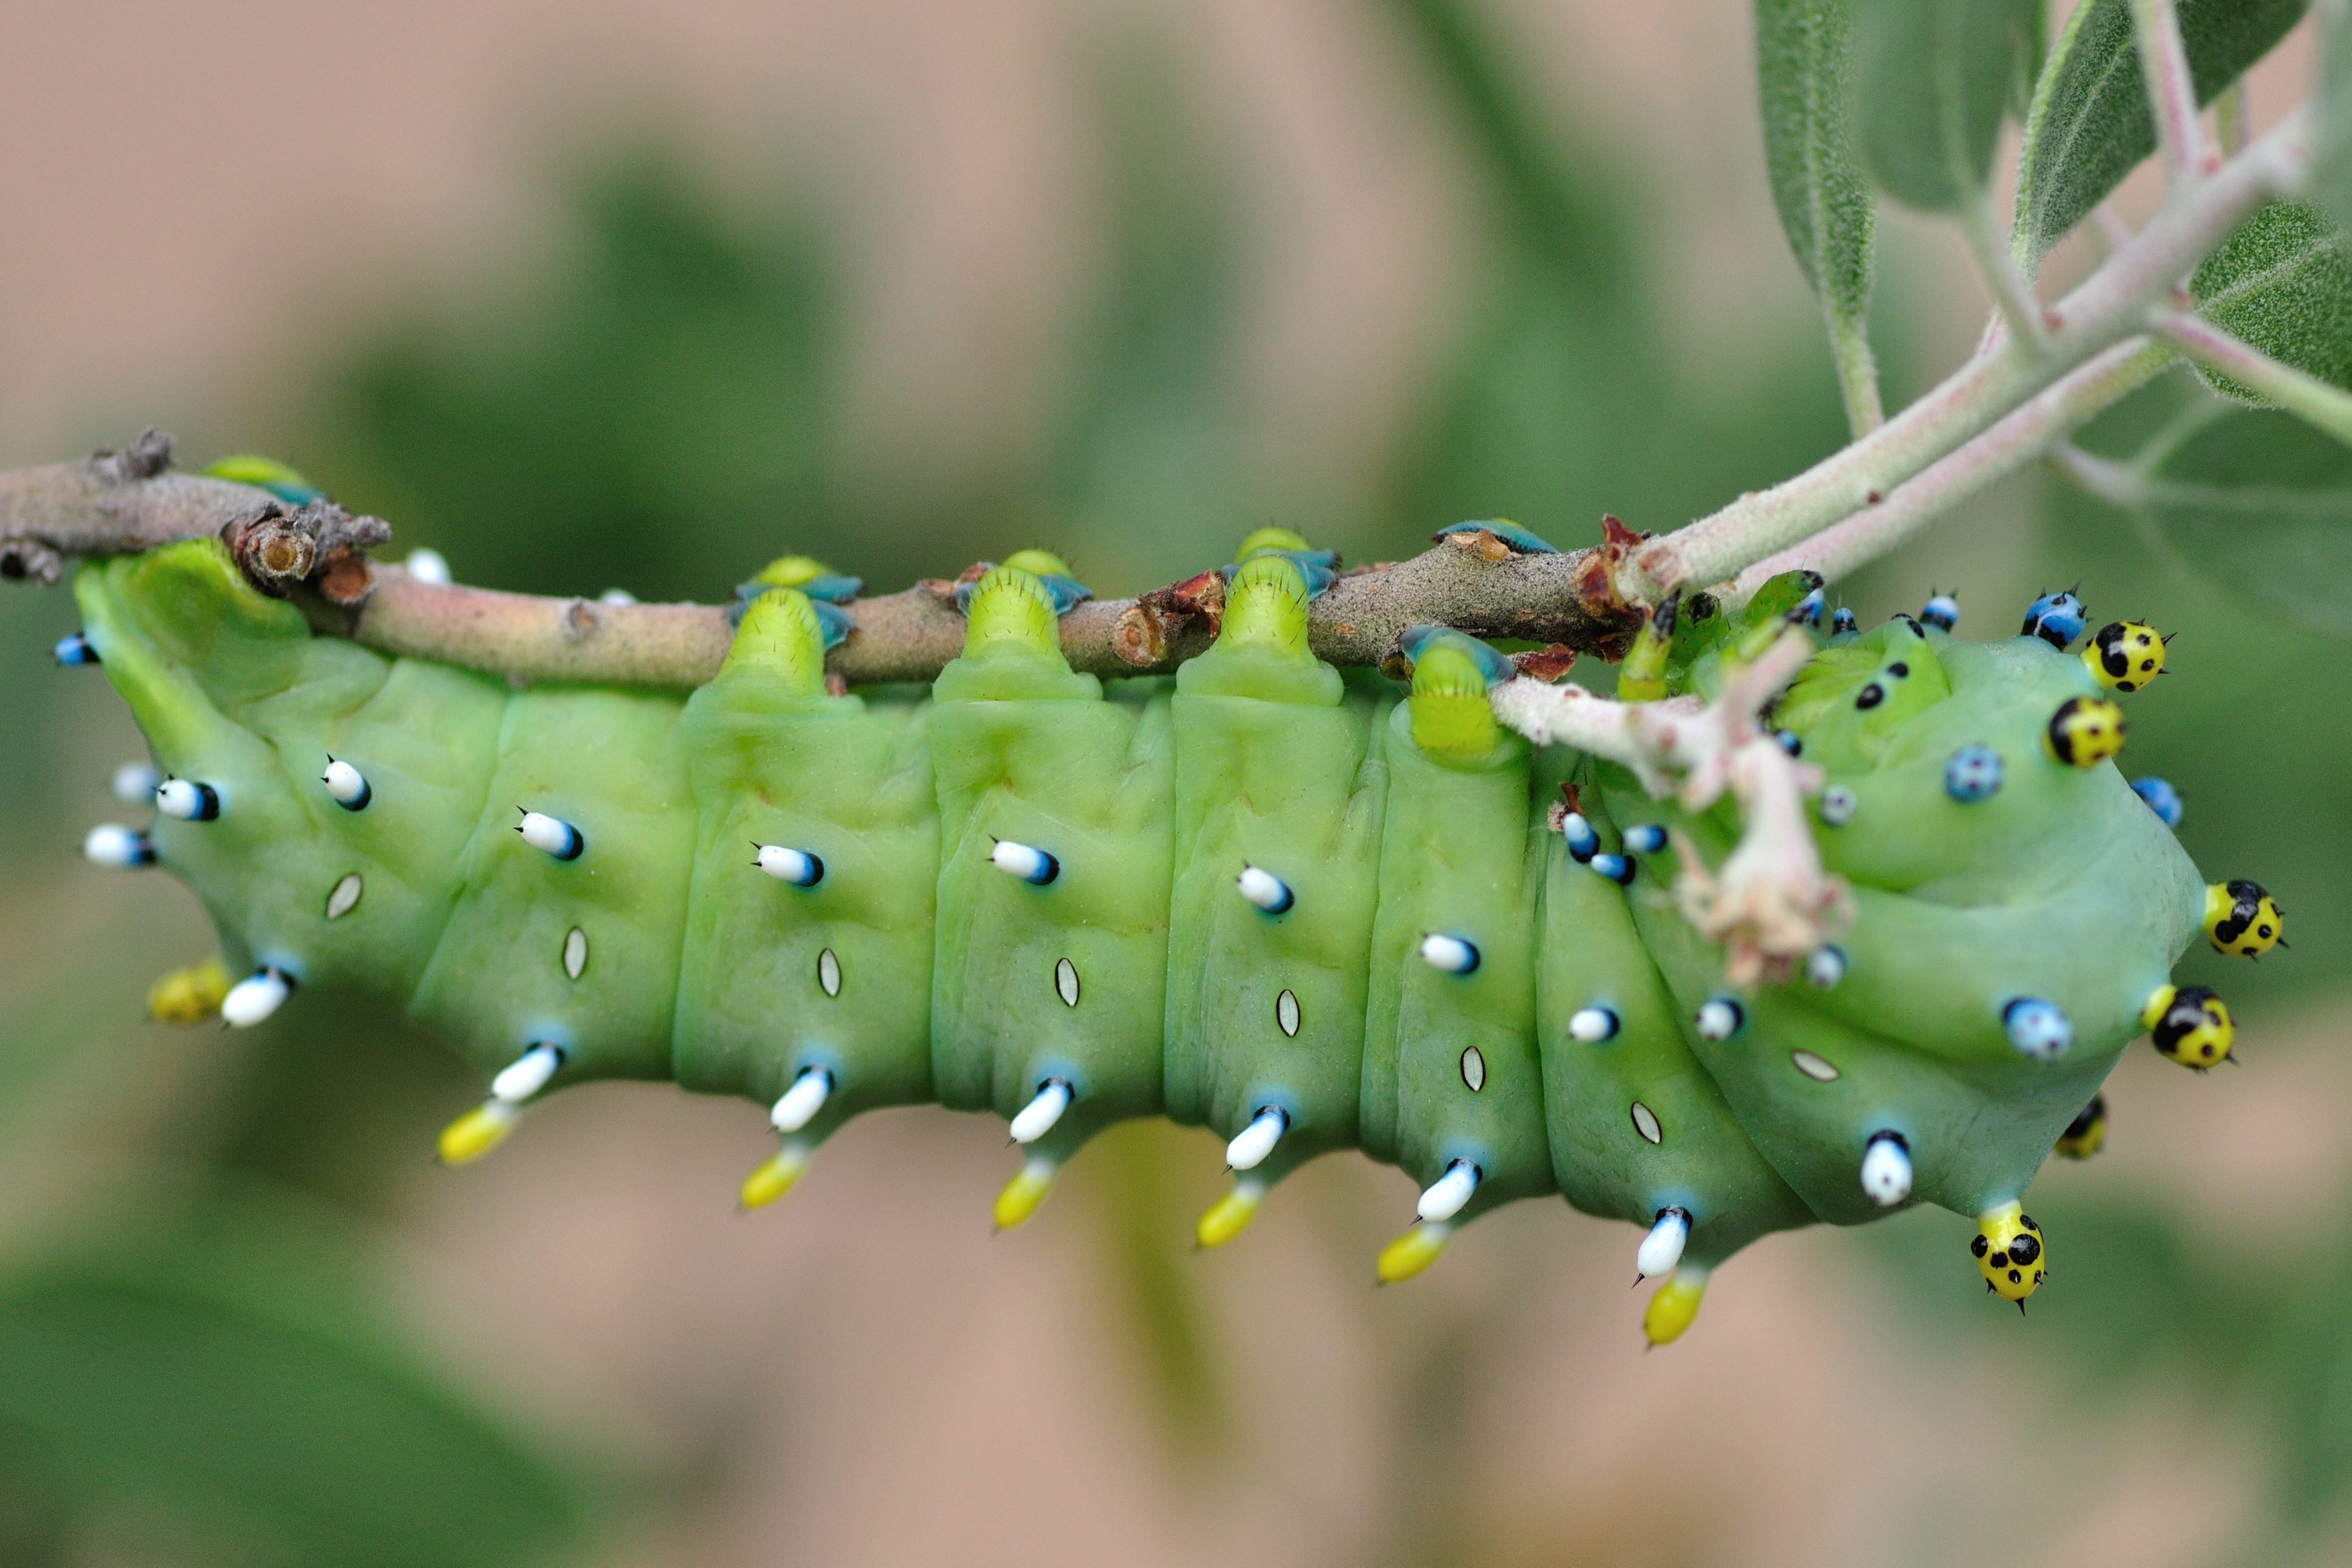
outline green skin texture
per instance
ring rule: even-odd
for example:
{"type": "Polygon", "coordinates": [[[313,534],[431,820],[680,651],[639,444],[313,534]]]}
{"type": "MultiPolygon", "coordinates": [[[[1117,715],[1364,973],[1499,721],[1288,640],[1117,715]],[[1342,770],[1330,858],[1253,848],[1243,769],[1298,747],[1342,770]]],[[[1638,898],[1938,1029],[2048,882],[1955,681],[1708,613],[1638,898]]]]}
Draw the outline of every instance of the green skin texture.
{"type": "Polygon", "coordinates": [[[939,806],[940,864],[932,992],[934,1084],[941,1105],[1013,1117],[1053,1078],[1072,1085],[1073,1104],[1031,1152],[1058,1162],[1099,1128],[1122,1118],[1158,1114],[1161,1102],[1174,739],[1171,693],[1164,680],[1129,681],[1108,696],[1096,678],[1071,673],[1056,650],[1039,651],[1007,641],[952,661],[936,683],[930,725],[939,806]],[[1055,855],[1061,870],[1054,882],[1035,887],[991,865],[995,840],[1010,839],[1055,855]],[[1080,980],[1076,1005],[1066,1005],[1057,987],[1056,966],[1066,958],[1080,980]]]}
{"type": "Polygon", "coordinates": [[[1225,641],[1180,670],[1176,700],[1175,879],[1171,900],[1165,1112],[1179,1122],[1208,1124],[1230,1137],[1271,1104],[1290,1117],[1282,1141],[1255,1173],[1271,1183],[1316,1153],[1356,1146],[1370,947],[1380,892],[1379,843],[1388,785],[1388,765],[1377,745],[1394,693],[1346,683],[1319,660],[1225,641]],[[1292,908],[1269,915],[1236,895],[1235,879],[1244,864],[1264,867],[1292,889],[1292,908]],[[1280,995],[1287,989],[1298,1002],[1298,1034],[1286,1037],[1276,1020],[1280,995]]]}
{"type": "MultiPolygon", "coordinates": [[[[303,982],[391,991],[488,1072],[542,1038],[567,1048],[559,1080],[646,1077],[769,1102],[812,1064],[836,1077],[810,1142],[865,1108],[929,1100],[1011,1118],[1049,1077],[1071,1081],[1075,1102],[1034,1152],[1058,1162],[1110,1121],[1164,1112],[1232,1137],[1268,1103],[1293,1118],[1262,1178],[1353,1145],[1428,1184],[1466,1158],[1483,1177],[1465,1219],[1510,1199],[1559,1191],[1582,1210],[1645,1226],[1670,1205],[1694,1215],[1687,1260],[1709,1268],[1758,1235],[1810,1222],[1875,1219],[1854,1173],[1873,1132],[1903,1132],[1916,1166],[1912,1198],[1972,1215],[2016,1196],[2138,1028],[2138,1010],[2200,927],[2201,879],[2114,767],[2069,768],[2043,752],[2041,729],[2062,700],[2098,690],[2079,659],[2030,638],[1969,645],[1898,621],[1817,654],[1773,716],[1860,805],[1849,825],[1814,830],[1824,859],[1855,891],[1843,983],[1764,986],[1732,1039],[1698,1039],[1690,1019],[1721,987],[1721,957],[1675,911],[1669,859],[1653,856],[1626,890],[1572,861],[1543,813],[1571,777],[1604,840],[1636,821],[1672,826],[1719,865],[1737,837],[1729,804],[1694,816],[1644,796],[1621,770],[1502,736],[1468,757],[1423,750],[1391,686],[1232,638],[1170,680],[1100,683],[1018,637],[977,643],[931,689],[824,696],[813,647],[782,663],[745,656],[691,697],[544,688],[517,693],[482,677],[314,636],[294,607],[259,596],[209,540],[91,565],[77,580],[86,630],[166,770],[222,790],[220,820],[152,824],[159,856],[205,899],[235,963],[274,962],[303,982]],[[2055,1003],[2074,1025],[2074,1049],[2054,1063],[2023,1058],[2002,1032],[2000,1006],[2021,994],[2055,1003]],[[2007,764],[1999,793],[1965,805],[1944,793],[1945,761],[1963,743],[1990,744],[2007,764]],[[588,852],[558,863],[512,831],[521,805],[580,826],[588,852]],[[827,875],[803,890],[753,869],[754,842],[815,851],[827,875]],[[988,864],[995,837],[1055,854],[1061,877],[1035,888],[988,864]],[[375,792],[367,811],[342,811],[316,777],[329,752],[359,765],[375,792]],[[1233,891],[1245,861],[1280,875],[1297,902],[1269,917],[1233,891]],[[1475,942],[1477,972],[1445,975],[1417,955],[1432,931],[1475,942]],[[1595,1001],[1619,1012],[1620,1035],[1597,1047],[1569,1038],[1568,1017],[1595,1001]],[[349,871],[365,878],[359,906],[329,921],[326,892],[349,871]],[[1790,1065],[1801,1047],[1840,1069],[1822,1085],[1790,1065]],[[578,980],[561,963],[574,926],[590,951],[578,980]],[[1275,1024],[1283,989],[1301,1003],[1295,1039],[1275,1024]],[[1653,1146],[1632,1125],[1637,1099],[1664,1131],[1653,1146]],[[1062,957],[1081,977],[1075,1008],[1055,985],[1062,957]],[[838,996],[817,979],[826,949],[840,962],[838,996]],[[1466,1047],[1484,1058],[1483,1087],[1465,1082],[1466,1047]],[[1853,699],[1872,679],[1889,696],[1865,711],[1853,699]]],[[[1730,642],[1770,626],[1721,618],[1675,643],[1669,689],[1706,688],[1730,642]]]]}

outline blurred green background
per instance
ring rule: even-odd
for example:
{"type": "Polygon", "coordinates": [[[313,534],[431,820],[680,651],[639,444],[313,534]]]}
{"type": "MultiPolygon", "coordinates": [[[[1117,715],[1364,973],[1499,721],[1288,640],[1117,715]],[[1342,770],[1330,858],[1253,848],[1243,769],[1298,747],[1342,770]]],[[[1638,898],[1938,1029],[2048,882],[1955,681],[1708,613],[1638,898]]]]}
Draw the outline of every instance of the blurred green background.
{"type": "MultiPolygon", "coordinates": [[[[1000,1136],[973,1119],[892,1112],[839,1139],[789,1204],[739,1221],[732,1183],[766,1152],[758,1112],[627,1086],[563,1096],[485,1168],[433,1168],[432,1132],[474,1092],[439,1045],[362,999],[310,994],[249,1037],[145,1024],[146,981],[207,951],[201,916],[176,884],[90,873],[74,849],[136,736],[95,678],[46,667],[73,613],[63,594],[0,593],[0,653],[10,665],[0,798],[0,1563],[36,1564],[899,1562],[2248,1563],[2340,1562],[2352,1543],[2352,1075],[2340,1065],[2352,906],[2352,649],[2218,590],[2127,519],[2040,474],[2021,478],[1842,592],[1867,622],[1957,585],[1969,632],[2000,633],[2035,591],[2081,579],[2092,607],[2177,629],[2172,678],[2133,705],[2129,772],[2168,776],[2189,802],[2183,840],[2210,873],[2262,877],[2294,916],[2295,950],[2253,968],[2192,954],[2186,976],[2226,987],[2246,1067],[2203,1081],[2137,1053],[2111,1086],[2111,1153],[2034,1190],[2058,1262],[2028,1321],[1986,1305],[1951,1215],[1774,1241],[1725,1271],[1685,1342],[1640,1356],[1627,1231],[1526,1205],[1476,1228],[1426,1282],[1373,1295],[1369,1259],[1409,1201],[1397,1175],[1330,1160],[1294,1183],[1231,1255],[1192,1256],[1188,1226],[1222,1184],[1209,1138],[1139,1126],[1091,1146],[1035,1225],[989,1242],[1000,1136]]],[[[267,449],[484,585],[709,599],[783,549],[808,549],[887,589],[1029,542],[1058,548],[1099,591],[1133,592],[1220,562],[1247,527],[1281,521],[1362,560],[1403,556],[1454,519],[1503,514],[1574,547],[1609,513],[1660,530],[1807,465],[1845,438],[1818,321],[1763,204],[1741,5],[1676,5],[1652,20],[1433,0],[1319,11],[1308,45],[1372,60],[1364,117],[1444,245],[1402,255],[1351,231],[1320,262],[1403,268],[1414,318],[1327,321],[1316,342],[1394,342],[1389,359],[1299,358],[1284,334],[1320,283],[1295,276],[1301,196],[1277,178],[1279,121],[1233,110],[1249,26],[1155,7],[1029,9],[1017,27],[1053,91],[1065,224],[1036,246],[1051,303],[1030,373],[948,377],[877,324],[895,233],[855,157],[772,132],[716,153],[641,79],[625,115],[568,90],[560,50],[520,112],[539,182],[527,237],[452,242],[475,259],[278,312],[247,372],[160,403],[133,363],[63,419],[82,448],[153,421],[178,431],[184,458],[267,449]],[[1668,89],[1732,108],[1685,136],[1626,114],[1668,89]]],[[[1982,306],[1944,234],[1890,219],[1876,329],[1892,406],[1965,349],[1982,306]]],[[[2126,454],[2197,392],[2183,377],[2109,415],[2089,444],[2126,454]]],[[[290,224],[271,243],[331,270],[338,238],[290,224]]],[[[856,82],[854,37],[817,74],[856,82]]],[[[1008,308],[950,292],[941,314],[1008,308]]],[[[22,279],[0,310],[42,310],[22,279]]]]}

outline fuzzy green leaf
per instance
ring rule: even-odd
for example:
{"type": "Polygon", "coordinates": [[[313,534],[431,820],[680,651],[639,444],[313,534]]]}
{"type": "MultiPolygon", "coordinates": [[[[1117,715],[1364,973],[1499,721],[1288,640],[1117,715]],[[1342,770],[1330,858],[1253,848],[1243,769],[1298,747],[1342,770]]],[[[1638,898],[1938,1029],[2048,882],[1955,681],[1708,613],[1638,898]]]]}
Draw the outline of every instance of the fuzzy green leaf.
{"type": "MultiPolygon", "coordinates": [[[[2084,0],[2069,17],[2032,101],[2021,150],[2016,226],[2017,254],[2028,264],[2039,258],[2077,225],[2157,146],[2157,135],[2138,61],[2129,0],[2084,0]]],[[[2179,0],[2178,16],[2199,103],[2208,103],[2272,48],[2305,13],[2309,0],[2179,0]]]]}
{"type": "Polygon", "coordinates": [[[2159,441],[2141,463],[2128,500],[2190,565],[2231,590],[2311,625],[2336,631],[2352,629],[2352,599],[2343,589],[2352,578],[2352,448],[2284,412],[2232,408],[2159,441]]]}
{"type": "Polygon", "coordinates": [[[1854,129],[1860,161],[1873,180],[1897,202],[1930,211],[1957,211],[1977,201],[1984,190],[2001,121],[2030,54],[2026,41],[2039,21],[2040,0],[1857,0],[1854,129]]]}
{"type": "Polygon", "coordinates": [[[1852,16],[1850,0],[1756,0],[1755,17],[1762,132],[1770,186],[1787,239],[1805,277],[1834,319],[1857,325],[1866,317],[1874,274],[1874,201],[1852,157],[1846,124],[1853,61],[1852,16]]]}
{"type": "MultiPolygon", "coordinates": [[[[2273,358],[2341,387],[2352,388],[2352,242],[2326,216],[2307,205],[2273,204],[2257,212],[2198,268],[2191,287],[2206,315],[2217,325],[2273,358]]],[[[2258,395],[2227,380],[2200,372],[2216,390],[2241,401],[2260,402],[2258,395]]]]}
{"type": "Polygon", "coordinates": [[[2322,12],[2324,31],[2322,60],[2314,110],[2318,119],[2313,194],[2338,224],[2352,230],[2352,0],[2328,0],[2322,12]]]}

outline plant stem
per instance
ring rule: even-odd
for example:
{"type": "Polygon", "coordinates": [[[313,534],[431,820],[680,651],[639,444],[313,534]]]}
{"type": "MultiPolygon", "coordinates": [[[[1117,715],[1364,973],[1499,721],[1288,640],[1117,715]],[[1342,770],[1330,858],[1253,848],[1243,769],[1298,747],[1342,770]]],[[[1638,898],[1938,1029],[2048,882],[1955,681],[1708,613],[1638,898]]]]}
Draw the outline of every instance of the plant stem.
{"type": "Polygon", "coordinates": [[[2301,418],[2339,440],[2352,445],[2352,394],[2259,351],[2199,316],[2163,310],[2154,320],[2158,331],[2200,365],[2246,387],[2276,406],[2301,418]]]}
{"type": "Polygon", "coordinates": [[[2309,114],[2299,109],[2210,179],[2177,193],[2131,240],[2053,309],[2060,321],[2048,354],[2034,362],[1993,344],[1870,435],[1779,485],[1747,496],[1643,548],[1620,577],[1620,592],[1629,600],[1654,601],[1676,585],[1720,582],[1837,522],[1944,457],[2085,360],[2143,328],[2144,312],[2264,200],[2294,192],[2308,162],[2309,114]]]}
{"type": "Polygon", "coordinates": [[[2041,303],[2009,247],[1989,189],[1962,209],[1958,219],[1969,254],[2012,339],[2038,356],[2047,351],[2048,343],[2041,303]]]}
{"type": "Polygon", "coordinates": [[[1866,322],[1825,307],[1824,314],[1841,391],[1852,433],[1858,440],[1885,423],[1874,356],[1868,337],[1866,322]]]}
{"type": "Polygon", "coordinates": [[[2061,442],[2048,455],[2051,463],[2085,492],[2117,508],[2131,508],[2144,499],[2145,486],[2135,470],[2128,466],[2090,454],[2071,443],[2061,442]]]}
{"type": "Polygon", "coordinates": [[[1744,598],[1772,575],[1806,568],[1837,580],[1914,538],[1944,513],[2051,450],[2069,431],[2149,380],[2173,361],[2172,349],[2137,336],[2109,348],[1889,494],[1882,504],[1854,515],[1800,544],[1746,568],[1737,579],[1736,596],[1744,598]]]}
{"type": "Polygon", "coordinates": [[[2214,100],[2219,145],[2223,156],[2234,156],[2242,151],[2251,135],[2252,119],[2249,89],[2242,76],[2224,89],[2214,100]]]}
{"type": "Polygon", "coordinates": [[[2173,0],[2132,0],[2133,20],[2142,75],[2159,142],[2174,187],[2212,173],[2218,159],[2205,147],[2194,84],[2173,0]]]}

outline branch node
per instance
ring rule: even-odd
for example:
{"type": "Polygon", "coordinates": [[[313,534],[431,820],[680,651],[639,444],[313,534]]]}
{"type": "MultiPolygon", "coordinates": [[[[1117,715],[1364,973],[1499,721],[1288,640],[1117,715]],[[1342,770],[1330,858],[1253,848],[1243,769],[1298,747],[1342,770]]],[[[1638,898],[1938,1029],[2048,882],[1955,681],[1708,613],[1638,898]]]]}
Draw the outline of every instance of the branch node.
{"type": "Polygon", "coordinates": [[[120,483],[152,478],[166,471],[172,464],[173,437],[149,426],[124,448],[100,447],[92,452],[87,463],[97,477],[106,483],[120,483]]]}
{"type": "Polygon", "coordinates": [[[58,584],[62,572],[62,559],[58,552],[39,541],[21,538],[0,541],[0,579],[15,581],[30,580],[49,587],[58,584]]]}

